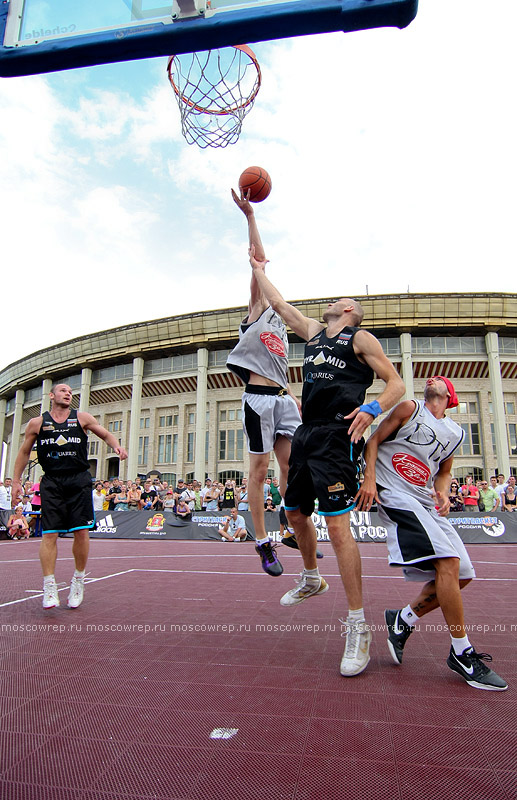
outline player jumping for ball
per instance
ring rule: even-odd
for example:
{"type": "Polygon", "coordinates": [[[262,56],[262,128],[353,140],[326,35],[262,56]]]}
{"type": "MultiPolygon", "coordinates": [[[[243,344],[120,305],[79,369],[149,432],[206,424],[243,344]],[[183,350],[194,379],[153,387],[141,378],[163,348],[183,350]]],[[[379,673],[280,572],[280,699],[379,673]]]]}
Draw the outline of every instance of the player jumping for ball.
{"type": "MultiPolygon", "coordinates": [[[[272,309],[252,273],[248,314],[240,326],[238,343],[228,356],[227,365],[246,385],[242,400],[243,427],[248,446],[250,461],[248,485],[248,501],[256,535],[256,550],[260,557],[264,571],[273,576],[281,575],[283,570],[265,528],[264,513],[264,483],[266,479],[271,451],[275,453],[280,469],[280,494],[285,497],[288,463],[292,438],[301,421],[298,402],[290,390],[287,377],[288,363],[288,341],[286,327],[278,314],[272,309]]],[[[233,199],[246,217],[248,225],[249,243],[265,263],[266,259],[256,222],[253,207],[242,191],[240,197],[232,190],[233,199]]]]}
{"type": "Polygon", "coordinates": [[[57,557],[57,540],[60,533],[72,532],[75,536],[72,551],[75,563],[75,571],[71,582],[68,603],[68,608],[77,608],[83,600],[85,572],[89,548],[89,531],[95,524],[92,495],[92,483],[87,454],[87,431],[91,431],[109,445],[121,459],[127,459],[127,453],[114,436],[101,426],[91,414],[71,409],[72,391],[67,384],[56,384],[50,389],[51,410],[36,418],[31,419],[27,425],[24,440],[15,461],[12,493],[13,501],[21,496],[21,476],[28,462],[33,445],[37,445],[38,460],[45,473],[40,483],[42,536],[40,559],[44,577],[43,594],[43,607],[47,609],[60,605],[58,590],[54,574],[57,557]]]}
{"type": "Polygon", "coordinates": [[[454,453],[462,442],[464,435],[463,429],[445,415],[445,409],[459,405],[452,382],[441,376],[436,376],[425,382],[424,401],[406,400],[396,406],[367,442],[365,453],[366,466],[364,482],[357,496],[358,508],[368,511],[375,499],[379,504],[379,515],[388,532],[389,565],[402,567],[407,580],[426,582],[418,597],[403,609],[384,611],[388,630],[388,646],[395,664],[401,664],[405,644],[419,618],[437,608],[441,609],[451,634],[451,646],[447,664],[474,688],[496,691],[506,690],[508,684],[483,662],[492,660],[490,655],[474,651],[465,630],[462,598],[460,592],[474,577],[475,573],[464,544],[446,517],[449,510],[449,491],[454,453]]]}
{"type": "Polygon", "coordinates": [[[316,560],[316,532],[311,517],[318,497],[318,513],[325,516],[329,535],[337,560],[349,607],[346,623],[346,644],[340,667],[341,675],[352,676],[363,671],[368,664],[371,632],[366,624],[363,608],[360,553],[351,532],[348,512],[355,507],[354,498],[358,489],[359,459],[363,444],[362,435],[377,415],[393,406],[404,393],[404,384],[376,338],[366,330],[359,328],[363,315],[361,306],[352,299],[344,298],[329,304],[323,316],[326,325],[304,316],[297,308],[287,303],[265,275],[265,263],[251,247],[250,258],[257,284],[271,306],[299,337],[306,340],[303,371],[302,415],[303,423],[297,429],[292,442],[285,502],[288,519],[294,529],[305,567],[298,585],[281,598],[281,605],[290,606],[327,591],[328,585],[319,573],[316,560]],[[366,390],[371,386],[375,374],[385,382],[384,390],[375,401],[364,405],[366,390]]]}

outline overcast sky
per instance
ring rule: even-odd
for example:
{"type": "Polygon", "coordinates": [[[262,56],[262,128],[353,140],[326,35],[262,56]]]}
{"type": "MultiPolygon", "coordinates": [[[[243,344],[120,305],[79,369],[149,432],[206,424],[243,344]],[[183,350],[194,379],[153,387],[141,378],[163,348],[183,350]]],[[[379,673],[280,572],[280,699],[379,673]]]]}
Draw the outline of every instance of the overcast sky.
{"type": "Polygon", "coordinates": [[[516,182],[517,1],[505,0],[420,0],[418,16],[408,28],[325,35],[253,45],[262,67],[264,83],[238,143],[223,149],[199,150],[182,139],[178,108],[166,77],[166,58],[0,81],[0,194],[3,277],[3,340],[0,368],[37,350],[80,335],[158,317],[247,304],[249,283],[246,222],[229,195],[244,167],[258,164],[269,170],[274,185],[270,198],[255,208],[269,263],[269,275],[289,300],[371,293],[517,291],[515,246],[516,182]]]}

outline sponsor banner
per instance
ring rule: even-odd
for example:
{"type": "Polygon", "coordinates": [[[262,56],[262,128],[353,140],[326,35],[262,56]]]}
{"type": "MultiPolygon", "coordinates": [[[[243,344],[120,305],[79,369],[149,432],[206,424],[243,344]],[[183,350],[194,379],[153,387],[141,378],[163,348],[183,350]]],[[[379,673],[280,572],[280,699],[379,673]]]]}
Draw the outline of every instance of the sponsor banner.
{"type": "MultiPolygon", "coordinates": [[[[192,520],[186,521],[177,518],[171,513],[161,513],[112,511],[96,513],[97,529],[91,532],[92,538],[116,539],[139,539],[222,540],[218,531],[228,514],[224,512],[207,511],[193,513],[192,520]]],[[[504,512],[499,514],[450,514],[448,519],[465,543],[517,543],[517,513],[504,512]]],[[[387,533],[376,512],[351,511],[349,515],[353,537],[360,542],[382,542],[386,540],[387,533]]],[[[273,540],[280,541],[280,527],[278,512],[266,512],[265,517],[266,530],[273,540]]],[[[319,542],[330,541],[325,519],[314,513],[313,517],[319,542]]],[[[249,540],[254,539],[254,530],[250,512],[238,512],[245,519],[249,540]]]]}

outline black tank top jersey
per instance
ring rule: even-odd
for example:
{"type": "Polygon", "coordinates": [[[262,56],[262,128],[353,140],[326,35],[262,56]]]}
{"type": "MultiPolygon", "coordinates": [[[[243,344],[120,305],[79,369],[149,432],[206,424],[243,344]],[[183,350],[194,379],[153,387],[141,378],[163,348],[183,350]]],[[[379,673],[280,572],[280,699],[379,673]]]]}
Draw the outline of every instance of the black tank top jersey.
{"type": "Polygon", "coordinates": [[[61,423],[56,422],[48,411],[44,412],[40,429],[37,438],[37,453],[39,463],[46,474],[53,475],[64,473],[76,473],[88,470],[87,445],[88,437],[78,421],[77,411],[72,408],[67,419],[61,423]]]}
{"type": "Polygon", "coordinates": [[[306,344],[303,369],[304,379],[302,397],[302,417],[304,423],[320,421],[334,421],[338,413],[346,415],[364,402],[366,391],[372,384],[375,372],[369,366],[358,359],[353,348],[353,340],[358,327],[344,327],[335,337],[329,338],[324,329],[306,344]]]}

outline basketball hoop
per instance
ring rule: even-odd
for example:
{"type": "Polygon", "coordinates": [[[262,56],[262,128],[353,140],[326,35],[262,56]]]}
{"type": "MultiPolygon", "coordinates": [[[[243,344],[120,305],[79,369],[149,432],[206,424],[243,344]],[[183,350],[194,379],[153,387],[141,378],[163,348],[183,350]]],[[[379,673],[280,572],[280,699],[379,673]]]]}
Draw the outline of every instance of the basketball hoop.
{"type": "Polygon", "coordinates": [[[180,111],[183,135],[189,144],[197,143],[199,147],[225,147],[238,141],[244,119],[251,109],[261,85],[261,71],[256,56],[246,44],[237,46],[169,57],[167,69],[169,80],[175,93],[180,111]]]}

